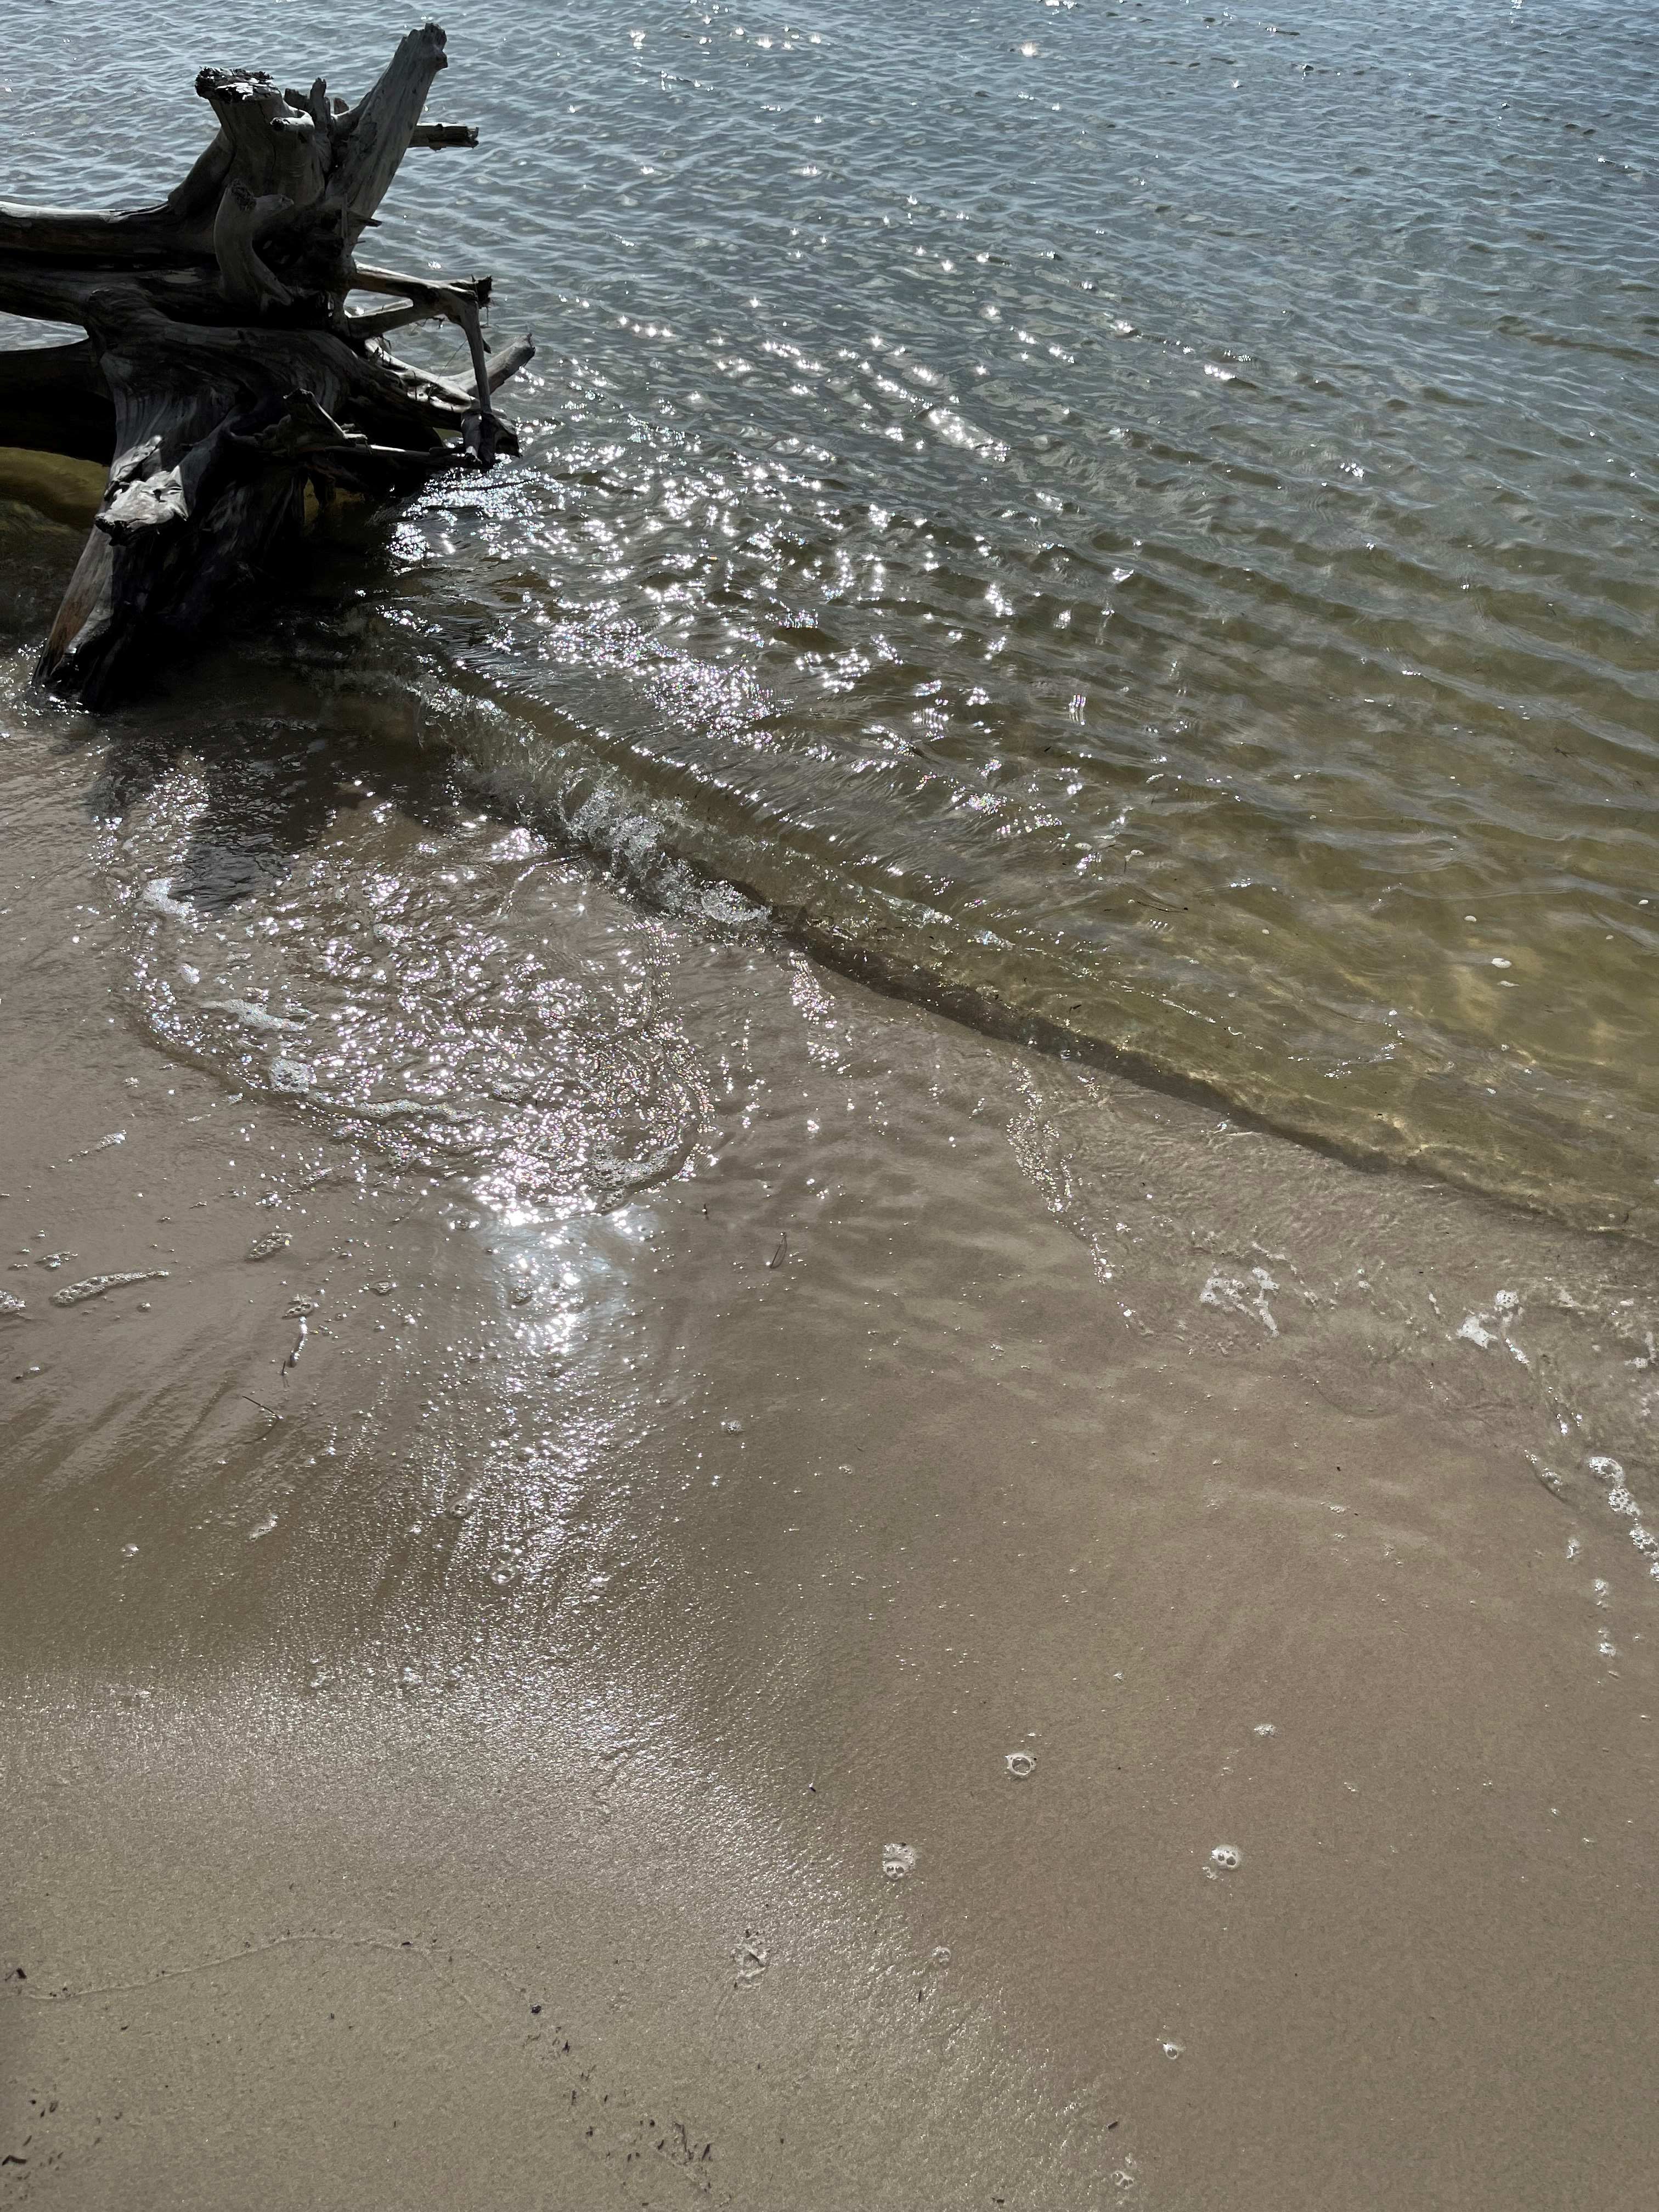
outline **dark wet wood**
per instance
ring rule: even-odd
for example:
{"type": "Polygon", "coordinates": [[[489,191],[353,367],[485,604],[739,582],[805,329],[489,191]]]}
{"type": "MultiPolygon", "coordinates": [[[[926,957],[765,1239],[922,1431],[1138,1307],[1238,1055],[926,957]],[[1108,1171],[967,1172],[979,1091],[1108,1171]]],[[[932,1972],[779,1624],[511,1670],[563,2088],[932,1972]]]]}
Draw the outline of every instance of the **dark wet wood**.
{"type": "Polygon", "coordinates": [[[210,618],[227,592],[255,572],[282,536],[299,528],[308,488],[324,501],[342,488],[377,501],[405,499],[443,469],[488,466],[517,444],[491,396],[534,352],[528,337],[489,357],[481,329],[489,278],[430,279],[357,264],[355,251],[409,149],[477,145],[476,131],[419,120],[433,81],[446,64],[444,33],[432,24],[407,33],[377,84],[354,106],[329,95],[325,82],[284,90],[260,71],[205,68],[195,82],[219,128],[182,183],[156,207],[114,213],[0,204],[0,310],[80,325],[82,342],[0,355],[0,441],[109,461],[106,493],[36,670],[46,688],[88,707],[106,704],[210,618]],[[390,329],[441,317],[465,335],[473,368],[471,390],[398,363],[380,343],[390,329]],[[380,311],[348,313],[348,295],[367,290],[398,302],[380,311]]]}
{"type": "Polygon", "coordinates": [[[94,346],[84,339],[73,343],[0,353],[0,442],[67,455],[79,459],[107,461],[114,450],[115,410],[94,346]]]}

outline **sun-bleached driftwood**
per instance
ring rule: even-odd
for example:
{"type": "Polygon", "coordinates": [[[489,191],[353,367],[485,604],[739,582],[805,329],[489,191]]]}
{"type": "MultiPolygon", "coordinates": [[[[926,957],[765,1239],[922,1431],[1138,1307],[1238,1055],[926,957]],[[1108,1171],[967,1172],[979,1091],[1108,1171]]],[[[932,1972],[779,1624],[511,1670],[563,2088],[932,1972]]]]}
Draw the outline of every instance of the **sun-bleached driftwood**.
{"type": "Polygon", "coordinates": [[[76,343],[0,353],[0,442],[110,462],[104,499],[40,659],[36,679],[56,694],[95,708],[118,697],[158,655],[201,627],[229,587],[251,574],[303,517],[308,489],[325,505],[341,489],[380,502],[406,498],[445,469],[488,466],[517,443],[492,394],[534,354],[529,337],[488,356],[482,331],[490,280],[408,276],[356,261],[356,250],[409,148],[476,147],[476,130],[420,121],[430,86],[446,64],[444,32],[430,23],[405,35],[378,82],[355,106],[329,94],[325,82],[285,90],[260,71],[204,68],[195,83],[219,127],[185,179],[159,206],[122,213],[0,204],[0,310],[80,326],[87,337],[76,343]],[[467,338],[471,388],[398,362],[381,343],[390,330],[434,318],[452,321],[467,338]],[[346,302],[360,291],[397,304],[352,313],[346,302]]]}

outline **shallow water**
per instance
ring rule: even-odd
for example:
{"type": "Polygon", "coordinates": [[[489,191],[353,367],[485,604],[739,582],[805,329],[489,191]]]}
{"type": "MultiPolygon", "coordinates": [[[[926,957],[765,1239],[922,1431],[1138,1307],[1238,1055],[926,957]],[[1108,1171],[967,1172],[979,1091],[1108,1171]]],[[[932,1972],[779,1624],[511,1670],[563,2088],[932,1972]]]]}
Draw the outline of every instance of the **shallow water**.
{"type": "MultiPolygon", "coordinates": [[[[649,875],[667,854],[773,909],[820,950],[1007,1026],[1035,1020],[1305,1137],[1540,1200],[1590,1223],[1653,1225],[1654,640],[1659,352],[1648,145],[1659,110],[1644,9],[1617,4],[1236,10],[1173,5],[810,6],[787,16],[668,0],[599,11],[507,3],[447,10],[453,59],[432,111],[478,123],[484,151],[410,161],[376,245],[380,258],[495,269],[498,331],[536,328],[524,464],[484,483],[447,486],[398,529],[340,643],[356,669],[515,801],[649,875]]],[[[381,9],[124,9],[118,26],[40,8],[11,26],[5,96],[39,197],[129,199],[170,180],[202,131],[194,68],[233,55],[358,87],[386,43],[381,9]],[[132,88],[132,128],[112,144],[92,87],[112,66],[132,88]]]]}
{"type": "MultiPolygon", "coordinates": [[[[1607,5],[1221,12],[1157,6],[806,7],[794,23],[655,1],[622,11],[503,2],[447,10],[454,60],[433,112],[483,125],[485,152],[409,162],[376,251],[498,270],[497,333],[535,325],[524,461],[309,561],[142,702],[93,723],[28,698],[25,682],[80,532],[0,497],[0,1157],[9,1588],[0,1648],[13,1887],[0,2124],[42,2200],[125,2206],[162,2171],[195,2202],[635,2202],[708,2159],[714,2203],[1362,2204],[1399,2193],[1498,2209],[1637,2200],[1651,2165],[1652,1956],[1628,1916],[1652,1885],[1659,1277],[1652,1228],[1648,1034],[1653,347],[1645,18],[1607,5]],[[971,1018],[959,1023],[864,988],[839,965],[971,1018]],[[1443,1171],[1361,1176],[1337,1152],[1443,1171]]],[[[20,9],[0,97],[41,196],[133,198],[183,166],[199,62],[247,58],[356,90],[398,26],[379,8],[20,9]]]]}
{"type": "Polygon", "coordinates": [[[1607,2203],[1638,2202],[1649,2165],[1653,1960],[1628,1915],[1654,1881],[1651,1410],[1659,1291],[1649,1253],[1413,1177],[1370,1175],[1103,1072],[1018,1049],[826,973],[763,921],[666,913],[468,791],[432,755],[363,735],[363,696],[267,690],[268,720],[229,718],[208,666],[195,686],[88,734],[16,707],[0,760],[3,1517],[11,1594],[0,1615],[1,1850],[16,1871],[0,2130],[38,2169],[41,2203],[121,2206],[168,2160],[206,2207],[265,2170],[270,2203],[511,2201],[639,2203],[667,2109],[716,2162],[715,2204],[1200,2204],[1375,2203],[1410,2159],[1428,2197],[1545,2212],[1588,2174],[1607,2203]]]}

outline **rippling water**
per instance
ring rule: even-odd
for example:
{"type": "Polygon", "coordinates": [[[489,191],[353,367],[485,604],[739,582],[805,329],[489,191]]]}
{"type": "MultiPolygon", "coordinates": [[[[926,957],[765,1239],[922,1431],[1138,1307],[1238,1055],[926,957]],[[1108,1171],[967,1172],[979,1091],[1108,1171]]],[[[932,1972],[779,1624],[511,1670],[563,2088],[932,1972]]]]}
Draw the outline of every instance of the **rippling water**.
{"type": "MultiPolygon", "coordinates": [[[[1316,1141],[1547,1203],[1592,1224],[1654,1227],[1659,1060],[1646,992],[1659,934],[1655,648],[1659,343],[1652,143],[1659,111],[1650,9],[1611,0],[1204,9],[1165,0],[989,0],[979,8],[831,0],[787,12],[653,0],[601,9],[503,0],[446,9],[453,59],[430,112],[482,127],[483,152],[410,159],[375,258],[496,270],[496,331],[536,330],[522,465],[439,490],[283,632],[279,649],[394,733],[451,747],[507,801],[728,924],[763,905],[830,957],[1006,1027],[1038,1025],[1316,1141]]],[[[3,63],[14,190],[39,198],[132,200],[173,180],[203,131],[195,68],[234,59],[355,93],[383,58],[396,19],[348,0],[339,6],[130,6],[117,22],[21,4],[3,63]],[[114,74],[131,121],[112,144],[102,90],[114,74]]],[[[389,927],[441,940],[422,988],[471,988],[465,914],[439,915],[419,884],[382,888],[295,884],[338,921],[317,961],[389,927]]],[[[667,1052],[639,1109],[638,1158],[668,1158],[689,1122],[667,1052]]],[[[188,1040],[153,993],[154,1021],[247,1079],[237,1015],[193,1010],[188,1040]]],[[[482,1041],[458,1113],[477,1138],[505,1081],[482,1041]]],[[[363,1070],[278,1054],[339,1103],[363,1070]]],[[[250,714],[270,672],[226,667],[225,697],[250,714]]]]}

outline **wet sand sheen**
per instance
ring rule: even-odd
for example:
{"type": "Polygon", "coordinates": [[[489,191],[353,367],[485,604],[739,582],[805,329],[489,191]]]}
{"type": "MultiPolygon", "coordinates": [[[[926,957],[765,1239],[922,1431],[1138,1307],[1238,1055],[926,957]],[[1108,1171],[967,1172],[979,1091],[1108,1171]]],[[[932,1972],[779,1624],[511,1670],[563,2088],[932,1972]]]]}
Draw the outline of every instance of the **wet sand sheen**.
{"type": "MultiPolygon", "coordinates": [[[[1628,8],[1403,9],[1218,24],[1189,9],[834,10],[810,33],[644,0],[638,20],[457,0],[448,88],[489,155],[413,174],[381,237],[392,262],[465,244],[544,341],[520,469],[429,501],[135,710],[94,732],[27,705],[21,683],[78,546],[86,484],[0,451],[0,2201],[64,2207],[495,2205],[1476,2207],[1645,2203],[1653,2156],[1656,1261],[1407,1176],[1366,1176],[1080,1065],[1012,1048],[821,972],[732,884],[828,951],[1112,1045],[1284,1127],[1595,1221],[1651,1224],[1652,295],[1644,170],[1653,102],[1628,8]]],[[[5,84],[44,197],[142,198],[197,125],[189,80],[227,38],[352,75],[384,58],[377,8],[208,10],[135,0],[121,18],[20,25],[5,84]],[[131,128],[89,149],[85,88],[115,65],[131,128]]]]}
{"type": "MultiPolygon", "coordinates": [[[[156,1051],[129,933],[183,926],[141,899],[158,830],[129,807],[125,852],[88,836],[90,757],[18,729],[6,763],[6,1275],[8,1606],[0,1618],[10,1946],[0,2021],[6,2189],[42,2204],[575,2203],[1168,2205],[1637,2203],[1651,2158],[1653,1660],[1641,1468],[1597,1471],[1640,1383],[1616,1334],[1650,1311],[1644,1261],[1395,1179],[1369,1178],[866,995],[767,939],[653,914],[477,811],[393,803],[400,770],[368,748],[339,770],[362,789],[321,823],[330,884],[392,869],[466,877],[483,912],[493,847],[516,890],[493,924],[582,1006],[645,1002],[568,1116],[503,1120],[541,1146],[535,1203],[481,1205],[470,1176],[156,1051]],[[598,1211],[579,1188],[596,1158],[649,1152],[647,1047],[704,1105],[690,1158],[598,1211]],[[70,1282],[160,1267],[166,1277],[54,1307],[70,1282]]],[[[258,848],[222,781],[217,815],[192,817],[204,884],[258,848]]],[[[281,916],[255,865],[209,913],[230,941],[281,916]]]]}

